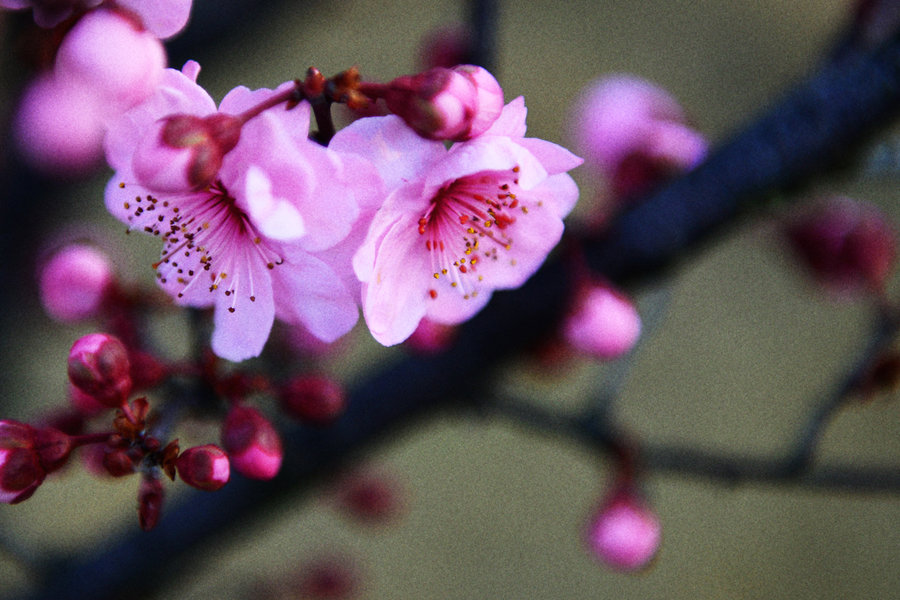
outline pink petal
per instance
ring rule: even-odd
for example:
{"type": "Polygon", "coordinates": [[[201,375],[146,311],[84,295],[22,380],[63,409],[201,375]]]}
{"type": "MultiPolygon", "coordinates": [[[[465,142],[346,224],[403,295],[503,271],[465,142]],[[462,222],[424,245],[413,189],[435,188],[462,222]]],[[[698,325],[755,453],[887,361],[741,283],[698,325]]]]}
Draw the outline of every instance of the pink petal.
{"type": "Polygon", "coordinates": [[[481,135],[488,136],[503,136],[513,138],[520,138],[524,137],[526,130],[526,123],[527,109],[525,106],[523,97],[519,96],[507,104],[496,121],[481,135]]]}
{"type": "Polygon", "coordinates": [[[151,2],[144,0],[117,0],[117,4],[137,14],[142,20],[144,27],[157,37],[163,39],[173,36],[182,30],[188,21],[193,0],[155,0],[151,2]]]}
{"type": "Polygon", "coordinates": [[[300,239],[306,232],[303,218],[291,202],[273,195],[271,182],[265,173],[258,167],[250,164],[245,179],[245,192],[248,215],[263,235],[273,239],[284,241],[300,239]]]}
{"type": "Polygon", "coordinates": [[[277,295],[279,318],[292,323],[301,324],[311,333],[325,342],[332,342],[349,331],[358,321],[359,311],[356,301],[334,270],[318,257],[300,250],[285,250],[285,262],[273,271],[273,286],[277,295]]]}
{"type": "Polygon", "coordinates": [[[386,233],[378,247],[372,276],[363,286],[363,312],[370,331],[377,341],[386,346],[398,344],[411,335],[426,312],[426,301],[429,287],[433,281],[430,255],[423,251],[421,241],[416,232],[418,215],[411,215],[396,222],[386,233]]]}
{"type": "Polygon", "coordinates": [[[439,142],[424,139],[407,126],[399,117],[391,115],[383,117],[371,117],[359,119],[337,133],[329,144],[329,148],[340,153],[360,154],[374,164],[388,189],[396,188],[406,182],[419,178],[427,166],[440,159],[445,153],[444,145],[439,142]]]}
{"type": "Polygon", "coordinates": [[[585,161],[561,146],[538,138],[523,138],[515,142],[529,151],[541,164],[546,171],[552,175],[566,172],[582,164],[585,161]]]}
{"type": "Polygon", "coordinates": [[[272,327],[275,314],[271,278],[266,268],[261,262],[249,260],[255,250],[250,248],[246,260],[235,260],[233,272],[229,275],[238,282],[239,292],[226,296],[223,291],[224,285],[220,285],[217,295],[214,318],[215,328],[212,337],[212,349],[220,357],[236,362],[257,356],[261,353],[272,327]],[[255,300],[251,300],[250,289],[255,300]]]}

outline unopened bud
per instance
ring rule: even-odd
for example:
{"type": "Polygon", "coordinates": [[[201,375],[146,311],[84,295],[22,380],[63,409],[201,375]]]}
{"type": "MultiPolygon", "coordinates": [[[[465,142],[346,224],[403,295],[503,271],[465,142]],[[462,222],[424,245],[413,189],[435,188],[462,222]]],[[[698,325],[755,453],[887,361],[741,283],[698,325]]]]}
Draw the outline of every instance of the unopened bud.
{"type": "Polygon", "coordinates": [[[625,354],[633,348],[639,337],[641,329],[641,319],[632,302],[622,294],[604,285],[593,285],[578,294],[574,308],[566,318],[563,324],[563,336],[570,345],[579,351],[602,360],[612,360],[625,354]]]}
{"type": "Polygon", "coordinates": [[[29,425],[12,420],[0,420],[0,503],[14,504],[29,498],[43,481],[46,474],[40,463],[39,457],[34,447],[36,431],[29,425]]]}
{"type": "Polygon", "coordinates": [[[346,395],[342,386],[332,379],[328,377],[317,375],[303,375],[292,379],[281,388],[280,395],[280,401],[282,409],[291,416],[301,421],[317,424],[326,424],[335,420],[342,414],[346,407],[346,395]]]}
{"type": "Polygon", "coordinates": [[[138,144],[132,159],[134,172],[140,183],[152,190],[164,192],[180,192],[200,189],[214,182],[225,155],[235,147],[239,139],[242,122],[236,117],[219,112],[206,117],[184,114],[171,115],[157,121],[138,144]]]}
{"type": "Polygon", "coordinates": [[[467,131],[455,139],[470,139],[480,135],[490,128],[500,115],[504,106],[503,91],[499,83],[490,72],[482,67],[473,65],[458,65],[451,70],[466,76],[476,89],[475,113],[467,131]]]}
{"type": "Polygon", "coordinates": [[[40,297],[45,310],[53,318],[62,322],[78,322],[98,315],[106,295],[114,281],[113,268],[109,259],[106,255],[93,246],[82,244],[72,244],[61,249],[54,254],[42,269],[40,276],[40,297]]]}
{"type": "Polygon", "coordinates": [[[270,422],[257,410],[251,407],[235,405],[230,410],[223,424],[222,435],[222,443],[235,469],[243,475],[251,479],[266,480],[273,478],[279,472],[283,456],[283,450],[281,440],[277,432],[270,422]]]}
{"type": "Polygon", "coordinates": [[[476,116],[478,93],[472,80],[465,75],[446,68],[434,68],[417,75],[400,77],[390,82],[385,97],[386,104],[391,111],[399,116],[417,133],[423,137],[435,140],[446,140],[463,139],[467,135],[476,116]]]}
{"type": "Polygon", "coordinates": [[[113,477],[121,477],[131,475],[135,470],[134,462],[125,449],[115,449],[106,452],[102,459],[102,465],[106,472],[113,477]]]}
{"type": "Polygon", "coordinates": [[[144,531],[151,531],[156,525],[160,516],[164,499],[164,489],[160,480],[154,477],[144,477],[141,482],[138,493],[138,512],[140,528],[144,531]]]}
{"type": "Polygon", "coordinates": [[[635,571],[648,566],[658,551],[661,540],[661,526],[657,517],[643,499],[630,489],[621,489],[614,492],[596,514],[589,524],[586,539],[589,550],[601,561],[614,569],[624,571],[635,571]]]}
{"type": "Polygon", "coordinates": [[[199,489],[207,491],[214,491],[220,489],[230,480],[230,466],[228,457],[222,449],[215,445],[209,444],[203,446],[193,447],[180,454],[176,460],[176,468],[181,479],[187,484],[199,489]]]}
{"type": "Polygon", "coordinates": [[[68,375],[71,382],[83,392],[95,398],[98,402],[110,407],[117,407],[126,401],[132,386],[128,353],[124,345],[116,337],[102,333],[92,333],[78,339],[71,348],[68,359],[68,375]]]}
{"type": "Polygon", "coordinates": [[[35,450],[37,453],[40,464],[45,472],[49,473],[58,469],[66,463],[73,448],[71,437],[59,430],[51,427],[46,427],[35,430],[35,450]]]}

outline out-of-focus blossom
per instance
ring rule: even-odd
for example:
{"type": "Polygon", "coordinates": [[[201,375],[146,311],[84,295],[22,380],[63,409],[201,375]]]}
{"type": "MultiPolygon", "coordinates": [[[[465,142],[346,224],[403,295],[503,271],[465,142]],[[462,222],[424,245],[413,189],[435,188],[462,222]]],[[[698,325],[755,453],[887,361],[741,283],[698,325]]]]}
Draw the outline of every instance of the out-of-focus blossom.
{"type": "Polygon", "coordinates": [[[103,155],[102,146],[105,130],[102,98],[91,93],[88,88],[62,81],[50,73],[39,77],[30,83],[21,98],[12,126],[13,138],[24,159],[32,166],[42,171],[67,176],[77,175],[95,169],[101,164],[103,155]]]}
{"type": "Polygon", "coordinates": [[[634,305],[627,297],[606,285],[592,285],[576,294],[575,305],[563,323],[563,336],[570,345],[579,351],[602,360],[609,360],[617,358],[625,354],[633,348],[639,337],[641,329],[641,319],[634,305]]]}
{"type": "Polygon", "coordinates": [[[635,492],[625,489],[614,491],[589,522],[586,537],[588,548],[596,558],[611,568],[622,571],[636,571],[648,566],[657,553],[661,542],[661,525],[658,518],[646,502],[635,492]]]}
{"type": "Polygon", "coordinates": [[[896,263],[897,236],[887,217],[876,207],[844,197],[832,197],[820,201],[790,220],[785,229],[786,237],[795,255],[823,287],[836,297],[847,297],[864,290],[881,292],[896,263]]]}
{"type": "Polygon", "coordinates": [[[146,0],[116,0],[115,5],[130,12],[139,18],[143,27],[157,37],[163,39],[171,37],[180,32],[187,25],[193,0],[154,0],[150,3],[146,0]]]}
{"type": "Polygon", "coordinates": [[[563,233],[562,218],[573,208],[579,190],[567,172],[582,161],[562,147],[542,140],[524,137],[526,109],[521,97],[508,104],[492,127],[475,139],[445,148],[444,144],[419,137],[394,116],[363,118],[337,133],[330,146],[341,152],[361,154],[376,165],[389,192],[352,264],[357,276],[363,282],[362,299],[365,320],[374,338],[384,345],[396,344],[410,337],[424,316],[438,323],[455,324],[467,320],[486,304],[494,290],[519,287],[536,271],[563,233]]]}
{"type": "Polygon", "coordinates": [[[689,125],[680,104],[666,91],[653,83],[632,75],[618,74],[600,78],[588,86],[582,93],[574,108],[571,125],[578,150],[584,155],[587,168],[599,174],[609,184],[614,201],[620,201],[643,191],[671,174],[692,168],[705,157],[708,145],[704,136],[689,125]]]}
{"type": "Polygon", "coordinates": [[[113,267],[108,257],[94,246],[82,244],[72,244],[57,251],[42,268],[39,281],[41,300],[45,310],[51,317],[62,322],[76,322],[96,316],[100,310],[104,299],[114,283],[113,267]]]}
{"type": "MultiPolygon", "coordinates": [[[[350,234],[360,213],[358,199],[380,188],[377,173],[354,156],[344,160],[308,139],[310,108],[304,101],[291,110],[268,110],[244,123],[236,148],[224,156],[214,183],[194,192],[165,193],[138,185],[133,163],[135,151],[158,120],[176,113],[207,117],[216,113],[215,103],[195,81],[200,66],[190,61],[182,72],[168,69],[157,93],[111,126],[106,142],[107,160],[117,171],[107,187],[106,204],[111,213],[134,229],[156,235],[165,243],[161,260],[155,265],[159,283],[179,304],[200,307],[215,306],[212,348],[218,355],[236,362],[260,354],[276,317],[305,327],[318,338],[331,342],[345,333],[357,322],[358,308],[339,271],[350,271],[349,265],[333,265],[343,253],[334,251],[350,234]]],[[[241,114],[295,84],[289,82],[277,90],[236,88],[224,98],[219,109],[223,114],[241,114]]]]}
{"type": "Polygon", "coordinates": [[[282,409],[290,416],[307,423],[323,425],[328,424],[339,418],[346,408],[347,401],[345,389],[335,379],[323,375],[305,374],[293,378],[285,383],[279,390],[279,398],[282,409]]]}
{"type": "Polygon", "coordinates": [[[102,101],[106,114],[111,115],[119,114],[142,101],[155,91],[166,65],[165,51],[158,38],[142,28],[126,15],[113,10],[99,9],[84,15],[67,34],[59,48],[54,69],[57,77],[73,86],[80,86],[89,90],[102,101]]]}

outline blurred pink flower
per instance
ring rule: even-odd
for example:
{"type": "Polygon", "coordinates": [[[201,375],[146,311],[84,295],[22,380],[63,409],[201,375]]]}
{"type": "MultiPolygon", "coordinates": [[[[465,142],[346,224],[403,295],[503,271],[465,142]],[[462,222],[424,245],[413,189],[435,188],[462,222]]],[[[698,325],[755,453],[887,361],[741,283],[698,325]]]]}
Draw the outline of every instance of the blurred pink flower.
{"type": "Polygon", "coordinates": [[[663,88],[633,75],[618,74],[599,78],[584,89],[573,110],[572,126],[577,148],[585,157],[587,167],[595,171],[607,181],[613,194],[617,200],[639,193],[669,174],[694,167],[705,157],[707,146],[706,138],[690,126],[678,101],[663,88]]]}
{"type": "MultiPolygon", "coordinates": [[[[355,188],[348,184],[350,168],[332,152],[308,140],[310,108],[305,101],[291,110],[270,109],[244,124],[237,147],[225,155],[215,183],[197,191],[162,193],[138,185],[131,162],[137,146],[158,120],[172,114],[210,115],[216,112],[215,102],[195,81],[200,66],[190,61],[181,72],[168,69],[158,92],[112,125],[106,140],[107,160],[117,172],[107,187],[106,202],[110,212],[130,227],[161,237],[165,244],[161,259],[155,266],[159,283],[179,304],[200,307],[215,306],[212,348],[218,355],[237,362],[260,354],[276,316],[290,323],[300,323],[321,340],[332,341],[347,332],[358,319],[358,307],[339,270],[350,271],[348,256],[343,267],[334,263],[347,252],[330,256],[323,252],[344,243],[359,214],[358,189],[380,186],[376,173],[351,156],[355,188]]],[[[288,82],[278,90],[235,88],[222,100],[220,111],[236,115],[259,104],[294,83],[288,82]]]]}
{"type": "Polygon", "coordinates": [[[376,165],[390,194],[375,216],[365,241],[352,260],[357,277],[363,282],[362,301],[366,322],[374,338],[384,345],[398,344],[411,335],[424,316],[438,323],[455,324],[470,318],[486,304],[494,290],[519,287],[537,270],[563,233],[562,218],[570,212],[578,197],[578,188],[566,171],[578,166],[582,160],[558,145],[524,136],[526,109],[520,97],[508,104],[494,124],[480,136],[447,149],[443,143],[422,139],[395,116],[363,118],[338,133],[329,146],[341,152],[360,153],[376,165]]]}

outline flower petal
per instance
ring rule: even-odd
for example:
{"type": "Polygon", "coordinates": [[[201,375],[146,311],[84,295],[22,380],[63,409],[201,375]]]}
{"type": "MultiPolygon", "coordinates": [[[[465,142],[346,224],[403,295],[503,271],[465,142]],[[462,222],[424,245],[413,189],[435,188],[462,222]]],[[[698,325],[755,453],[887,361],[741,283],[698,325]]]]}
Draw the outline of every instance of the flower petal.
{"type": "Polygon", "coordinates": [[[218,356],[236,362],[259,356],[267,340],[274,321],[275,314],[271,278],[265,268],[250,260],[246,255],[243,260],[238,259],[234,261],[232,274],[234,290],[229,296],[225,294],[226,286],[222,285],[216,290],[217,294],[214,317],[215,328],[212,337],[212,349],[218,356]]]}

